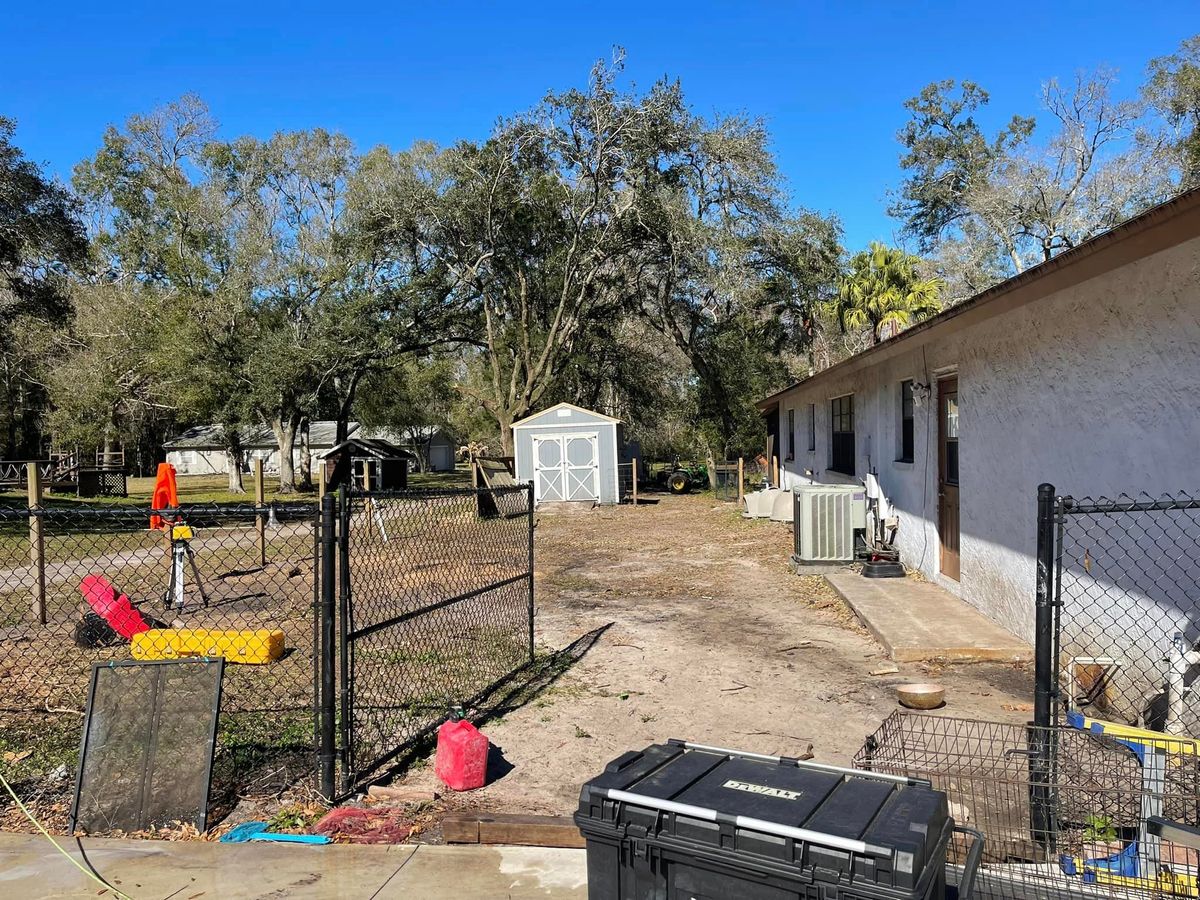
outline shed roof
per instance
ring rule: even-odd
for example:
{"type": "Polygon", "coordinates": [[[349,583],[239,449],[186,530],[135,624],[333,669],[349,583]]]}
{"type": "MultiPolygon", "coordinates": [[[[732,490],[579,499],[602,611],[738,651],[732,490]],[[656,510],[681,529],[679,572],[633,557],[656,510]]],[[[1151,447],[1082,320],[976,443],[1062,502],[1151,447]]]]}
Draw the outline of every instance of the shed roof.
{"type": "Polygon", "coordinates": [[[414,455],[408,451],[386,440],[375,438],[369,438],[354,436],[345,441],[317,454],[318,458],[323,459],[348,449],[354,455],[368,456],[377,459],[402,459],[411,460],[415,459],[414,455]]]}
{"type": "Polygon", "coordinates": [[[810,385],[828,377],[844,374],[884,360],[904,350],[919,339],[926,340],[946,335],[986,319],[1038,300],[1186,241],[1200,236],[1200,187],[1183,193],[1085,242],[941,312],[837,364],[798,381],[760,401],[757,405],[764,413],[773,410],[783,395],[801,385],[810,385]]]}
{"type": "Polygon", "coordinates": [[[513,428],[530,427],[540,424],[536,420],[550,413],[560,409],[569,409],[602,422],[620,424],[621,420],[613,417],[566,402],[561,402],[552,406],[519,420],[512,425],[513,428]]]}

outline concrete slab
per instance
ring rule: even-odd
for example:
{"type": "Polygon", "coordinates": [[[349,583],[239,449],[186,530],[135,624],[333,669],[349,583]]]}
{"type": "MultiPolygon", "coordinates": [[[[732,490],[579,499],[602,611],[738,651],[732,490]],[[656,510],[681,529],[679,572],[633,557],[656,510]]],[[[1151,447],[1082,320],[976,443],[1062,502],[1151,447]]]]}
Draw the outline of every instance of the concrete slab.
{"type": "Polygon", "coordinates": [[[852,572],[826,575],[827,581],[850,607],[864,625],[898,663],[940,659],[960,661],[1026,661],[1032,659],[1032,649],[1018,638],[990,620],[976,609],[939,586],[909,578],[871,579],[852,572]]]}
{"type": "MultiPolygon", "coordinates": [[[[310,846],[261,843],[236,845],[192,841],[178,842],[92,838],[59,840],[71,857],[135,900],[146,898],[249,900],[253,898],[379,898],[420,897],[435,900],[465,896],[527,898],[586,898],[586,851],[521,847],[353,846],[310,846]]],[[[0,896],[37,900],[96,897],[103,889],[66,860],[40,835],[0,834],[0,896]]]]}

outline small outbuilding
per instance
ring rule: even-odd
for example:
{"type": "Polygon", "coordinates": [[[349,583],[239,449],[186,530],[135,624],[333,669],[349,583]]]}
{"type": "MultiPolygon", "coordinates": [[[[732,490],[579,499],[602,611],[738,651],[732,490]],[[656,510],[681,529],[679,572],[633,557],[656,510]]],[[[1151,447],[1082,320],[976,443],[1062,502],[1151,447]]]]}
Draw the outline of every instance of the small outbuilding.
{"type": "Polygon", "coordinates": [[[533,481],[535,502],[587,502],[611,505],[619,503],[620,495],[618,476],[620,420],[564,402],[520,420],[513,425],[516,481],[533,481]]]}
{"type": "Polygon", "coordinates": [[[321,463],[325,468],[325,484],[331,488],[346,484],[357,489],[374,491],[406,489],[409,466],[414,459],[413,454],[386,440],[360,437],[352,437],[320,454],[321,463]]]}

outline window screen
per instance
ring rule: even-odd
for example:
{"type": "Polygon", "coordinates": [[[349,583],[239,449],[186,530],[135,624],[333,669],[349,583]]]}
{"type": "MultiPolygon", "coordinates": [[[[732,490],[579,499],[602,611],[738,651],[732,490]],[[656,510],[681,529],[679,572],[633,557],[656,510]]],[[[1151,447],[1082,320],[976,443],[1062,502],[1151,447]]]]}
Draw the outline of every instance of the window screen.
{"type": "Polygon", "coordinates": [[[788,460],[794,460],[795,456],[795,409],[789,409],[788,414],[787,457],[788,460]]]}
{"type": "Polygon", "coordinates": [[[816,404],[808,404],[808,451],[816,451],[816,425],[815,416],[816,404]]]}

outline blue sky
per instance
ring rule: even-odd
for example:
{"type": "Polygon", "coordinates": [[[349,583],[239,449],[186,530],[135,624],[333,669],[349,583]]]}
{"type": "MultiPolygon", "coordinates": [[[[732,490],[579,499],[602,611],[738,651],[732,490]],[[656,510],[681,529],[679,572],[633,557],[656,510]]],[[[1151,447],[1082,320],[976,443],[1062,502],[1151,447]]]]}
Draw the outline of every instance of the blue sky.
{"type": "Polygon", "coordinates": [[[345,131],[362,149],[382,142],[398,149],[421,137],[441,142],[484,137],[497,117],[532,105],[549,89],[582,84],[593,61],[620,44],[628,49],[627,75],[640,86],[666,75],[678,78],[697,113],[742,111],[766,118],[793,202],[841,216],[852,250],[872,239],[891,240],[896,224],[886,216],[887,194],[900,180],[895,133],[905,120],[902,103],[930,81],[946,77],[974,79],[992,92],[990,120],[1037,112],[1039,83],[1105,62],[1121,70],[1123,90],[1135,91],[1148,58],[1174,51],[1181,40],[1200,28],[1192,2],[926,3],[442,3],[204,4],[13,3],[4,13],[4,54],[0,54],[0,114],[18,118],[17,140],[29,156],[65,178],[76,160],[94,152],[104,127],[192,90],[208,101],[226,136],[319,126],[345,131]]]}

